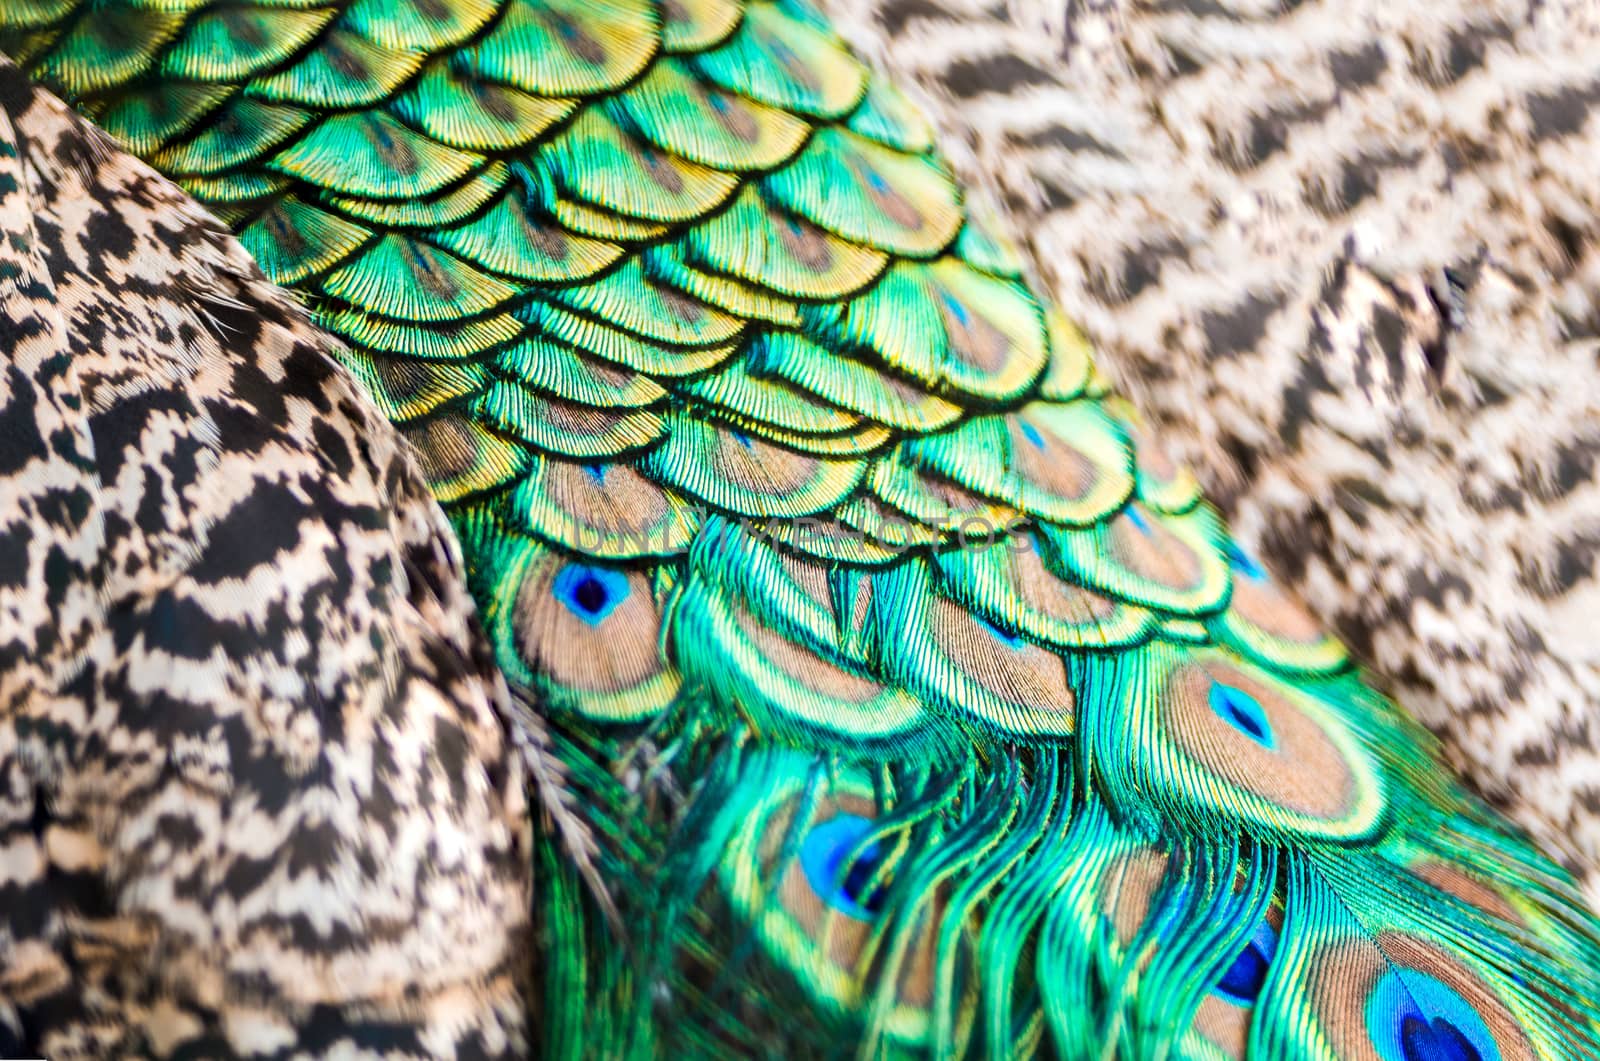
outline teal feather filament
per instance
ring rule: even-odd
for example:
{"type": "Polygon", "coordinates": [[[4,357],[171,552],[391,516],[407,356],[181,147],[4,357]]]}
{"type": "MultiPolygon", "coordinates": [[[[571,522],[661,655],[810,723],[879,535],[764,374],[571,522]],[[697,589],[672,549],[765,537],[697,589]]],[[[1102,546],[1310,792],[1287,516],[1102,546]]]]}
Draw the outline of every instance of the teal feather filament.
{"type": "Polygon", "coordinates": [[[1278,945],[1278,932],[1268,920],[1263,918],[1245,945],[1229,966],[1214,990],[1235,1004],[1246,1006],[1254,1003],[1263,989],[1278,945]]]}

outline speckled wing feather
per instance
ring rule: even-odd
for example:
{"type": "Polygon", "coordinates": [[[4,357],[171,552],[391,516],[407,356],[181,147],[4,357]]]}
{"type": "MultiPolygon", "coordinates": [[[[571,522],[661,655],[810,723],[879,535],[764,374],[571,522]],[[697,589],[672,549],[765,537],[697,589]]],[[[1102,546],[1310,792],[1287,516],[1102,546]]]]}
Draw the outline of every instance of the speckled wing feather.
{"type": "Polygon", "coordinates": [[[1583,1058],[1597,1048],[1595,1004],[1566,986],[1596,966],[1600,944],[1566,877],[1451,781],[1424,733],[1364,684],[1346,656],[1227,534],[1190,475],[1168,461],[1106,384],[1077,330],[1031,295],[1006,244],[973,222],[915,110],[848,53],[802,2],[603,0],[78,4],[9,10],[13,53],[229,220],[272,276],[305,292],[320,322],[351,341],[348,363],[415,447],[458,530],[502,669],[545,719],[598,846],[593,857],[619,915],[611,920],[554,838],[535,841],[541,1047],[548,1056],[952,1055],[1583,1058]]]}
{"type": "Polygon", "coordinates": [[[522,768],[508,724],[508,704],[467,598],[457,549],[413,462],[291,299],[264,280],[234,240],[170,184],[113,145],[8,64],[0,64],[0,794],[0,1056],[23,1057],[363,1055],[393,1057],[524,1056],[528,1049],[530,854],[522,768]]]}
{"type": "Polygon", "coordinates": [[[988,185],[1026,236],[1046,282],[1095,342],[1178,457],[1190,462],[1236,528],[1439,735],[1469,780],[1564,855],[1600,902],[1600,650],[1591,634],[1600,599],[1594,564],[1600,536],[1600,373],[1597,369],[1600,207],[1592,160],[1600,155],[1599,21],[1589,3],[1160,3],[1088,2],[996,5],[968,0],[836,0],[845,35],[923,91],[968,178],[988,185]]]}

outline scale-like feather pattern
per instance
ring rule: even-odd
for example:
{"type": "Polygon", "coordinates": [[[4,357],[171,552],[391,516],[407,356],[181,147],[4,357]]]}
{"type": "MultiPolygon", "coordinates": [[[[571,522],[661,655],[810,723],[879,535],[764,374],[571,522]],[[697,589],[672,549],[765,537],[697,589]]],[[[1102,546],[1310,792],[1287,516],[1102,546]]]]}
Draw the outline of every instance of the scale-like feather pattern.
{"type": "Polygon", "coordinates": [[[502,669],[546,717],[596,836],[606,893],[596,893],[550,835],[537,856],[546,1049],[553,1056],[816,1054],[873,1054],[1257,1057],[1584,1057],[1600,1048],[1594,1003],[1559,988],[1597,965],[1600,941],[1565,877],[1443,774],[1431,744],[1231,541],[1220,519],[1107,388],[1080,333],[1026,289],[1014,251],[967,213],[920,117],[846,51],[803,0],[544,0],[406,5],[390,20],[365,1],[310,5],[338,13],[316,40],[228,60],[250,75],[195,77],[163,62],[163,48],[212,5],[146,18],[89,79],[75,16],[15,22],[31,68],[66,88],[108,99],[193,83],[288,101],[308,124],[219,142],[229,161],[203,171],[205,122],[145,147],[236,225],[261,231],[264,264],[310,294],[320,319],[359,348],[352,364],[413,443],[456,524],[502,669]],[[337,91],[321,82],[329,47],[358,67],[337,91]]]}

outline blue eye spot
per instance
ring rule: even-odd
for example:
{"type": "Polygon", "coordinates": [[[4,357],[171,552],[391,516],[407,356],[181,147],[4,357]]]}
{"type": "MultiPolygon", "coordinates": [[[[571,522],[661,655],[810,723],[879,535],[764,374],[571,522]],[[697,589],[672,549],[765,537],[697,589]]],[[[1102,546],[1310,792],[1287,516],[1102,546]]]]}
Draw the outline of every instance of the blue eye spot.
{"type": "Polygon", "coordinates": [[[1240,1005],[1250,1005],[1259,997],[1277,949],[1277,934],[1270,923],[1263,918],[1252,936],[1226,971],[1215,989],[1220,995],[1240,1005]]]}
{"type": "Polygon", "coordinates": [[[882,176],[874,170],[863,166],[862,173],[868,184],[873,190],[881,193],[888,189],[888,184],[882,176]]]}
{"type": "Polygon", "coordinates": [[[813,827],[803,841],[800,856],[802,868],[812,888],[827,905],[845,915],[863,921],[871,921],[882,911],[887,886],[874,882],[882,855],[876,842],[858,848],[859,841],[872,828],[869,820],[856,815],[840,814],[813,827]],[[847,868],[843,863],[853,850],[856,855],[847,868]]]}
{"type": "Polygon", "coordinates": [[[1209,704],[1213,712],[1258,743],[1269,749],[1275,745],[1270,722],[1264,710],[1256,699],[1243,691],[1214,680],[1209,691],[1209,704]]]}
{"type": "Polygon", "coordinates": [[[1402,1021],[1401,1034],[1402,1053],[1406,1061],[1483,1061],[1482,1055],[1460,1029],[1446,1017],[1436,1017],[1429,1021],[1419,1013],[1405,1015],[1402,1021]]]}
{"type": "Polygon", "coordinates": [[[747,434],[737,431],[730,431],[731,437],[745,449],[751,449],[753,444],[751,439],[747,434]]]}
{"type": "Polygon", "coordinates": [[[1261,582],[1268,580],[1267,572],[1247,553],[1230,541],[1227,546],[1226,553],[1228,561],[1232,569],[1252,581],[1261,582]]]}
{"type": "Polygon", "coordinates": [[[990,632],[997,639],[1011,648],[1017,648],[1023,643],[1021,637],[1009,633],[995,626],[981,617],[974,615],[975,621],[990,632]]]}
{"type": "Polygon", "coordinates": [[[1045,448],[1045,443],[1042,435],[1035,427],[1025,420],[1018,420],[1019,426],[1022,433],[1029,443],[1041,451],[1045,448]]]}
{"type": "Polygon", "coordinates": [[[791,70],[805,70],[795,53],[783,42],[773,37],[767,37],[764,42],[770,54],[781,64],[791,70]]]}
{"type": "Polygon", "coordinates": [[[593,480],[596,484],[603,484],[607,471],[607,466],[602,464],[592,464],[583,466],[585,471],[593,480]]]}
{"type": "Polygon", "coordinates": [[[943,304],[955,318],[961,326],[966,327],[970,322],[970,316],[966,307],[956,298],[948,292],[940,291],[940,297],[943,304]]]}
{"type": "Polygon", "coordinates": [[[1125,511],[1127,518],[1141,534],[1148,536],[1151,531],[1150,525],[1143,513],[1137,506],[1129,505],[1125,511]]]}
{"type": "Polygon", "coordinates": [[[592,626],[597,626],[626,599],[630,590],[626,576],[616,571],[574,563],[570,563],[557,572],[551,591],[572,613],[592,626]]]}
{"type": "Polygon", "coordinates": [[[1420,969],[1389,970],[1376,984],[1364,1007],[1366,1024],[1377,1056],[1387,1061],[1502,1061],[1493,1033],[1471,1003],[1453,987],[1420,969]]]}

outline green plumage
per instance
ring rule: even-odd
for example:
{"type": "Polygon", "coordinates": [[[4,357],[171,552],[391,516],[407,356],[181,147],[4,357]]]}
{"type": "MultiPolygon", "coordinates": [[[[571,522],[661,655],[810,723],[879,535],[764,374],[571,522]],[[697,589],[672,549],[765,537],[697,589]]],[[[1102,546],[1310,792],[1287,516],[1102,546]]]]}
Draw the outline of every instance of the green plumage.
{"type": "Polygon", "coordinates": [[[1564,875],[1447,777],[1422,731],[1366,686],[1345,653],[1238,550],[1186,471],[1170,465],[1095,370],[1083,336],[1024,287],[1014,251],[967,215],[923,121],[891,87],[876,83],[801,0],[472,0],[123,3],[0,4],[18,56],[231,221],[268,274],[305,292],[321,322],[353,346],[346,363],[411,441],[459,532],[486,627],[514,690],[549,718],[588,837],[541,832],[538,865],[539,1022],[549,1056],[966,1055],[1433,1059],[1587,1058],[1600,1049],[1595,999],[1570,990],[1600,964],[1600,939],[1564,875]]]}

